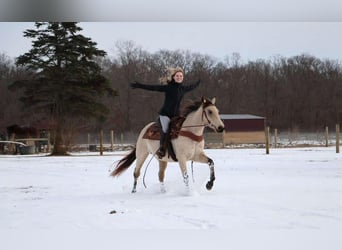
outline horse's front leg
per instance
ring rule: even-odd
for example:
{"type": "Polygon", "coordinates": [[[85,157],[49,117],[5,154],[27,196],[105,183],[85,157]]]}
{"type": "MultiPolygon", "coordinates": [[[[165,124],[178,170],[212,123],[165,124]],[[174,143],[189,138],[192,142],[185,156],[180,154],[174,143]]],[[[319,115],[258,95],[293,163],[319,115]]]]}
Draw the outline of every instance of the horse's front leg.
{"type": "Polygon", "coordinates": [[[206,156],[204,152],[203,152],[196,157],[195,157],[194,161],[202,163],[207,163],[209,166],[210,174],[210,178],[206,185],[207,190],[211,190],[214,184],[215,179],[215,175],[214,162],[212,159],[207,156],[206,156]]]}
{"type": "Polygon", "coordinates": [[[206,186],[207,190],[211,190],[214,184],[215,178],[215,176],[214,163],[212,159],[208,157],[208,162],[207,162],[209,166],[210,172],[210,179],[207,183],[206,186]]]}

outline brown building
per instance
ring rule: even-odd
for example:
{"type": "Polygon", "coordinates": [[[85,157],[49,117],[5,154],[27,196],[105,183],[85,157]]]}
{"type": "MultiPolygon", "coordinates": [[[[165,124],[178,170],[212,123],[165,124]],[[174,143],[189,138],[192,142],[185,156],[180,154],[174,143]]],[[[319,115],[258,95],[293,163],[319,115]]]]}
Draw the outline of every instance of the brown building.
{"type": "Polygon", "coordinates": [[[231,144],[249,144],[264,143],[266,142],[265,131],[266,121],[265,117],[263,117],[247,114],[222,114],[220,116],[225,125],[225,130],[223,136],[223,141],[224,145],[231,144]]]}

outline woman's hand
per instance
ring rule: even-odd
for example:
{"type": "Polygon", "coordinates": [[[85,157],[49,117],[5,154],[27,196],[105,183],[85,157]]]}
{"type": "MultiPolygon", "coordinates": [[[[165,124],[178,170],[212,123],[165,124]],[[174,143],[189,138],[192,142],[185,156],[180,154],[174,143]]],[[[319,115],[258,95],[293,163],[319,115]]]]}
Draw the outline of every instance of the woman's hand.
{"type": "Polygon", "coordinates": [[[141,84],[139,82],[135,81],[131,83],[130,84],[131,88],[133,89],[138,88],[141,84]]]}

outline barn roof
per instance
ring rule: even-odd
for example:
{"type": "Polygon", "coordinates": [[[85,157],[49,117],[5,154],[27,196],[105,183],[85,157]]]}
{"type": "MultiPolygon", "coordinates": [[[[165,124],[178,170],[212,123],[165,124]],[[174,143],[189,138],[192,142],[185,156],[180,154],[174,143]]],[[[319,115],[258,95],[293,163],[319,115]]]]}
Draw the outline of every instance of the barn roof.
{"type": "Polygon", "coordinates": [[[240,120],[245,119],[243,120],[254,119],[265,119],[264,117],[248,114],[221,114],[220,117],[221,119],[226,120],[240,120]]]}

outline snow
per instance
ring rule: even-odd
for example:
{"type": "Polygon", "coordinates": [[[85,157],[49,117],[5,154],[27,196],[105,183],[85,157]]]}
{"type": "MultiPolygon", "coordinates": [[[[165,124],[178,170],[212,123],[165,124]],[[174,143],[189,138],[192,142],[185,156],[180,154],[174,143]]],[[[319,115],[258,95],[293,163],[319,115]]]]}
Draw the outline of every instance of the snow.
{"type": "Polygon", "coordinates": [[[138,193],[130,194],[133,182],[133,166],[117,178],[109,177],[110,172],[126,152],[105,152],[104,156],[85,154],[78,154],[68,157],[47,157],[43,155],[10,156],[0,155],[0,227],[0,249],[112,249],[116,248],[131,249],[139,248],[148,249],[173,249],[178,248],[209,249],[340,249],[342,242],[339,235],[342,230],[342,155],[335,153],[335,147],[313,147],[309,148],[287,148],[271,149],[268,156],[263,148],[251,149],[211,149],[205,150],[208,156],[215,161],[216,180],[211,191],[204,189],[209,176],[209,169],[206,164],[194,163],[193,182],[190,161],[187,166],[190,177],[190,193],[186,192],[177,163],[170,163],[166,171],[165,185],[168,192],[161,194],[158,179],[158,162],[153,158],[147,169],[145,179],[147,189],[143,185],[143,175],[150,158],[146,160],[138,185],[138,193]]]}

